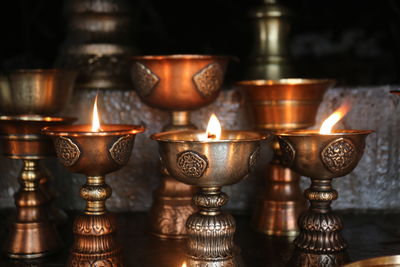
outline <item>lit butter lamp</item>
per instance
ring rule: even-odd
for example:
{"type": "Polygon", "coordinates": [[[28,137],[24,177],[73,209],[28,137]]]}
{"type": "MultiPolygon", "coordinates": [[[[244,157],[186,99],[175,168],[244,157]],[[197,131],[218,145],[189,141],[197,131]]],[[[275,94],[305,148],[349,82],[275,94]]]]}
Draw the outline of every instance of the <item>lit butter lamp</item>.
{"type": "Polygon", "coordinates": [[[228,196],[220,190],[222,186],[230,185],[240,182],[254,167],[259,155],[260,141],[266,138],[261,133],[246,131],[222,131],[218,120],[214,115],[210,119],[206,132],[199,130],[188,130],[164,132],[152,135],[152,139],[157,140],[159,144],[159,150],[162,162],[171,176],[184,183],[200,187],[199,192],[193,196],[193,202],[200,210],[190,216],[185,224],[188,235],[187,249],[188,259],[186,264],[190,267],[197,266],[228,266],[240,266],[240,260],[238,250],[233,241],[235,229],[235,222],[232,216],[221,211],[221,207],[228,202],[228,196]]]}
{"type": "Polygon", "coordinates": [[[100,124],[99,116],[97,110],[97,96],[93,110],[92,125],[75,125],[43,128],[43,131],[53,139],[59,161],[67,168],[73,172],[85,174],[87,178],[86,183],[80,188],[80,195],[86,202],[86,207],[83,215],[78,216],[75,220],[73,230],[75,238],[71,253],[67,266],[123,266],[120,249],[115,240],[116,225],[114,216],[106,211],[105,201],[111,196],[112,191],[110,186],[105,183],[105,174],[116,171],[128,163],[134,143],[135,135],[144,131],[143,126],[132,125],[100,124]]]}
{"type": "Polygon", "coordinates": [[[301,130],[282,132],[276,134],[278,138],[284,163],[298,173],[311,178],[311,186],[305,192],[305,197],[309,200],[310,206],[308,210],[300,216],[299,221],[300,233],[294,242],[297,250],[291,260],[291,266],[304,266],[327,267],[340,266],[348,260],[345,251],[347,245],[341,234],[343,224],[341,218],[331,212],[331,202],[337,199],[339,193],[331,187],[332,178],[342,177],[350,173],[357,165],[363,154],[366,136],[373,131],[367,130],[338,130],[332,131],[333,126],[344,116],[349,109],[348,105],[343,105],[324,121],[320,130],[301,130]]]}

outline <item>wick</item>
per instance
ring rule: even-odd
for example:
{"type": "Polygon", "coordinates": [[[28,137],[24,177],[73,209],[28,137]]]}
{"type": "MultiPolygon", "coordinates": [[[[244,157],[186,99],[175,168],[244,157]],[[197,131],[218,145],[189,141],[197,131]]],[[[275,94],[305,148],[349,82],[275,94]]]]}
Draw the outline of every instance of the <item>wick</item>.
{"type": "Polygon", "coordinates": [[[214,134],[208,133],[207,138],[210,139],[215,139],[216,137],[216,135],[214,134]]]}

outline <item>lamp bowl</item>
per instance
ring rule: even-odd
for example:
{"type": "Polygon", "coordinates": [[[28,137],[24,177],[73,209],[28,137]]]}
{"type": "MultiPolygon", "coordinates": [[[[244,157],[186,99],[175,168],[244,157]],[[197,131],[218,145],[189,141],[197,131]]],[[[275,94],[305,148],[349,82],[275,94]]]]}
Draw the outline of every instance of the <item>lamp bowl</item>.
{"type": "Polygon", "coordinates": [[[220,140],[206,140],[204,131],[196,130],[187,130],[183,131],[176,131],[164,132],[152,135],[151,138],[158,141],[159,145],[159,150],[162,163],[172,177],[186,184],[204,187],[219,187],[236,183],[243,179],[254,167],[259,156],[260,141],[267,138],[260,133],[247,131],[223,131],[220,140]]]}

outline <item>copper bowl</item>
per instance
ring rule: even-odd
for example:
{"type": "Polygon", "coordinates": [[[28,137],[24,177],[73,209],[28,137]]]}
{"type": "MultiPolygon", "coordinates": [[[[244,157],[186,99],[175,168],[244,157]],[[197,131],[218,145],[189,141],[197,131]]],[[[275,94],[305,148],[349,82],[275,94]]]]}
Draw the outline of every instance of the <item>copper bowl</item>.
{"type": "Polygon", "coordinates": [[[50,126],[70,124],[74,122],[77,118],[55,117],[46,117],[34,115],[24,115],[20,116],[0,116],[0,138],[2,139],[3,153],[7,157],[16,159],[21,158],[39,159],[55,155],[55,151],[50,138],[41,133],[41,129],[44,127],[50,126]]]}
{"type": "Polygon", "coordinates": [[[73,172],[80,173],[90,176],[95,176],[104,175],[119,169],[126,164],[130,157],[133,147],[136,134],[144,131],[144,127],[136,125],[109,124],[107,125],[102,125],[102,132],[91,132],[91,125],[69,125],[63,126],[47,127],[42,130],[44,134],[51,136],[53,140],[59,161],[66,167],[73,172]]]}
{"type": "Polygon", "coordinates": [[[363,154],[367,135],[374,131],[368,130],[339,130],[329,134],[319,134],[318,130],[297,130],[293,131],[280,132],[276,133],[282,154],[282,162],[296,172],[304,176],[317,179],[329,179],[344,176],[351,172],[357,165],[363,154]]]}
{"type": "Polygon", "coordinates": [[[161,55],[159,56],[143,56],[133,57],[133,64],[131,70],[131,76],[136,90],[142,101],[150,106],[157,108],[171,111],[192,110],[200,108],[209,104],[217,98],[225,75],[225,71],[228,63],[229,57],[225,56],[201,55],[161,55]]]}
{"type": "Polygon", "coordinates": [[[299,129],[311,127],[315,124],[315,118],[320,104],[327,89],[335,84],[333,80],[323,79],[283,79],[279,80],[251,80],[238,82],[237,85],[241,90],[244,96],[255,121],[256,127],[259,129],[271,130],[294,129],[299,129]]]}
{"type": "Polygon", "coordinates": [[[32,70],[18,70],[10,72],[7,76],[0,76],[0,110],[3,114],[16,115],[21,115],[32,114],[46,116],[52,115],[62,110],[67,104],[72,93],[74,84],[77,74],[75,71],[56,69],[34,69],[32,70]]]}

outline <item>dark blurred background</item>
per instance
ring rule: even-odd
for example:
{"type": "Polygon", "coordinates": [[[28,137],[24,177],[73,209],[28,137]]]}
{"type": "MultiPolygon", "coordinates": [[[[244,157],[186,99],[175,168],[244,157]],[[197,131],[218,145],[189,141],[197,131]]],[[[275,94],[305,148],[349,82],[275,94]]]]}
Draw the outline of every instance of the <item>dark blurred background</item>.
{"type": "MultiPolygon", "coordinates": [[[[308,77],[323,77],[336,78],[341,84],[358,85],[383,84],[398,84],[400,79],[399,71],[400,51],[400,2],[395,0],[353,0],[332,0],[328,1],[312,0],[288,0],[280,2],[293,11],[289,46],[297,76],[308,77]]],[[[252,48],[251,29],[247,15],[250,9],[257,5],[260,1],[235,0],[169,1],[161,0],[131,0],[133,26],[132,39],[138,54],[204,53],[237,55],[244,63],[252,48]]],[[[2,2],[0,65],[2,69],[50,67],[54,64],[61,45],[66,41],[67,24],[65,8],[65,0],[15,0],[2,2]]],[[[244,64],[237,64],[231,72],[231,79],[240,79],[244,64]]]]}

